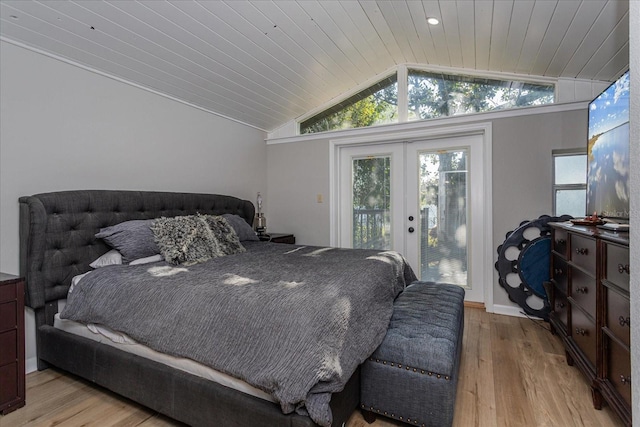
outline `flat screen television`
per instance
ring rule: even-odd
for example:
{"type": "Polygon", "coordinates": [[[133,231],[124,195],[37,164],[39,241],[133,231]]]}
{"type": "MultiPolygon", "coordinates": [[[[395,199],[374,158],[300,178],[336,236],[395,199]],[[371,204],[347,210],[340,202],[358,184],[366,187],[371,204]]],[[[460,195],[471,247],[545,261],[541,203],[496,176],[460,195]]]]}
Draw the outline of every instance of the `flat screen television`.
{"type": "Polygon", "coordinates": [[[589,104],[587,153],[588,157],[587,184],[587,216],[596,213],[598,217],[620,220],[627,222],[629,218],[629,161],[630,153],[629,146],[630,142],[629,113],[630,106],[629,95],[629,71],[627,71],[589,104]]]}

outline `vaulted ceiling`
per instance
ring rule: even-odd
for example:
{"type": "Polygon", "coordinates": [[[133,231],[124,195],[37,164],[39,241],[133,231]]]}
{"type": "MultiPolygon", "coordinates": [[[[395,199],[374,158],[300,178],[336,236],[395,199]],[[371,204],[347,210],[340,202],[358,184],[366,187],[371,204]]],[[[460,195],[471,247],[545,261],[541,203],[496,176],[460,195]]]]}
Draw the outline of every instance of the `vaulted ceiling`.
{"type": "Polygon", "coordinates": [[[176,98],[204,109],[269,131],[316,108],[401,64],[409,64],[535,76],[612,81],[629,67],[628,0],[388,0],[330,1],[326,0],[224,1],[2,1],[0,5],[0,37],[6,41],[33,48],[176,98]],[[428,25],[428,17],[439,18],[440,25],[428,25]]]}

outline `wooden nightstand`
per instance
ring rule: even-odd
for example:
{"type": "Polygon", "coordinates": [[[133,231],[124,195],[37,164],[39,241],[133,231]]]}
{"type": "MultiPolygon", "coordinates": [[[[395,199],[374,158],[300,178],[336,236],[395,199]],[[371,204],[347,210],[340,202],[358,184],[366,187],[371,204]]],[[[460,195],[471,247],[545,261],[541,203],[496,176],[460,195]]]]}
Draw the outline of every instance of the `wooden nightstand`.
{"type": "Polygon", "coordinates": [[[295,244],[295,237],[293,234],[281,233],[268,233],[265,235],[260,237],[260,241],[269,241],[274,243],[278,243],[295,244]]]}
{"type": "Polygon", "coordinates": [[[25,405],[25,350],[24,335],[25,331],[24,322],[24,280],[17,276],[0,273],[0,414],[4,415],[25,405]]]}

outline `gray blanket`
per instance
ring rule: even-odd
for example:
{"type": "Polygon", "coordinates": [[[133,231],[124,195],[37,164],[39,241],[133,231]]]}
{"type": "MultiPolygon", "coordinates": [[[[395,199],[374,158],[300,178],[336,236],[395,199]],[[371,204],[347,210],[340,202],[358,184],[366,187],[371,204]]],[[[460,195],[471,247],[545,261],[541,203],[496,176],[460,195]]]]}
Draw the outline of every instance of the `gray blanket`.
{"type": "Polygon", "coordinates": [[[414,273],[399,254],[392,252],[309,247],[245,241],[247,252],[213,259],[186,267],[157,263],[134,266],[113,266],[101,268],[84,277],[71,292],[61,317],[81,322],[102,324],[127,334],[137,341],[163,353],[189,358],[241,379],[273,395],[285,413],[306,411],[315,422],[327,427],[333,422],[329,404],[331,393],[341,390],[355,370],[383,341],[392,312],[393,301],[405,285],[416,279],[414,273]]]}

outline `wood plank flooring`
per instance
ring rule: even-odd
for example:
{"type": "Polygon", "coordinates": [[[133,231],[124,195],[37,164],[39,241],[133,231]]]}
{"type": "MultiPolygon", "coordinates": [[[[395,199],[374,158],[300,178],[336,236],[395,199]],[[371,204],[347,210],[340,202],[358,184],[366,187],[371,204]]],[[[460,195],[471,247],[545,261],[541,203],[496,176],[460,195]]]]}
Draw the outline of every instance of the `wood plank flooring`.
{"type": "MultiPolygon", "coordinates": [[[[465,331],[454,423],[455,427],[477,426],[482,427],[618,427],[623,425],[607,406],[599,411],[592,407],[589,385],[577,369],[567,365],[559,338],[550,334],[547,323],[527,319],[489,314],[480,309],[467,307],[465,311],[465,331]]],[[[0,427],[31,426],[133,426],[154,427],[177,426],[181,424],[77,378],[52,369],[27,375],[27,406],[0,418],[0,427]]],[[[374,424],[367,424],[357,409],[347,423],[347,427],[389,427],[406,425],[392,420],[378,418],[374,424]]]]}

